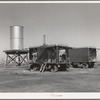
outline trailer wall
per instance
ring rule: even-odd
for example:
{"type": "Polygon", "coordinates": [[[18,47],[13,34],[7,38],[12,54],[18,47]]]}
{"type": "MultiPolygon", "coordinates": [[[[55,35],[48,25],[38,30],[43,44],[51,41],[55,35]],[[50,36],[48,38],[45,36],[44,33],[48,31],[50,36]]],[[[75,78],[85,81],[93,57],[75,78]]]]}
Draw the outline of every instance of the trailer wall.
{"type": "Polygon", "coordinates": [[[69,55],[71,62],[77,62],[75,63],[82,62],[94,62],[96,58],[96,49],[90,48],[73,48],[75,49],[70,49],[69,51],[69,55]]]}
{"type": "Polygon", "coordinates": [[[45,48],[38,48],[37,51],[37,61],[38,63],[42,63],[46,61],[47,61],[48,57],[47,49],[45,48]]]}

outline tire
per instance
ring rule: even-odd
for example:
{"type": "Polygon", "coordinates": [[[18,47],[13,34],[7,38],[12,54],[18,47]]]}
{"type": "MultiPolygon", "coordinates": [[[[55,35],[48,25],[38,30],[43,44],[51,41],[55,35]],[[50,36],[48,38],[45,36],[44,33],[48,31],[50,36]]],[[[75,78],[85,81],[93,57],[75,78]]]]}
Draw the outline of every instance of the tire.
{"type": "Polygon", "coordinates": [[[51,65],[48,65],[46,68],[46,70],[50,71],[51,69],[51,65]]]}
{"type": "Polygon", "coordinates": [[[87,63],[83,63],[82,65],[82,69],[83,68],[87,69],[89,66],[87,63]]]}
{"type": "Polygon", "coordinates": [[[33,67],[33,64],[30,65],[30,70],[33,69],[34,65],[33,67]]]}
{"type": "Polygon", "coordinates": [[[33,64],[31,65],[30,66],[30,70],[35,71],[39,70],[38,69],[38,66],[37,66],[33,64]]]}
{"type": "Polygon", "coordinates": [[[51,68],[51,72],[57,72],[58,71],[58,67],[55,65],[51,68]]]}
{"type": "Polygon", "coordinates": [[[35,66],[33,69],[33,71],[37,71],[38,69],[39,68],[35,66]]]}

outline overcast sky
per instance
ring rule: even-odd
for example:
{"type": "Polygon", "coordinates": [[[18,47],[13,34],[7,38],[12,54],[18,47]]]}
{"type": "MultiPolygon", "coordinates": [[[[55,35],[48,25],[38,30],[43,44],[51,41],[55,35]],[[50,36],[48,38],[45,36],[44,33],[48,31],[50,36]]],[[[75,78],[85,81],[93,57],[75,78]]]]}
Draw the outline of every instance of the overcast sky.
{"type": "Polygon", "coordinates": [[[43,36],[44,34],[48,36],[47,37],[48,44],[68,44],[69,46],[76,47],[81,47],[92,46],[100,48],[100,4],[0,4],[0,58],[4,57],[4,56],[3,50],[9,50],[10,48],[10,30],[9,26],[15,25],[19,25],[24,26],[24,47],[27,48],[30,46],[35,46],[42,45],[43,43],[43,36]]]}

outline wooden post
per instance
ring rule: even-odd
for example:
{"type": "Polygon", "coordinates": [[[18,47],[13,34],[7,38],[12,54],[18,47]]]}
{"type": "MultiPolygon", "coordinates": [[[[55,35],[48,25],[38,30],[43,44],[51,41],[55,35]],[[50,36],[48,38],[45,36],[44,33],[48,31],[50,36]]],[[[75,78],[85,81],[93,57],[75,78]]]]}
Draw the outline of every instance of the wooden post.
{"type": "Polygon", "coordinates": [[[22,65],[21,64],[20,61],[21,63],[20,54],[18,54],[18,55],[18,66],[22,65]]]}
{"type": "Polygon", "coordinates": [[[59,61],[59,48],[60,47],[56,46],[56,62],[58,65],[59,61]]]}
{"type": "Polygon", "coordinates": [[[7,53],[6,61],[6,65],[7,67],[8,59],[8,55],[7,53]]]}

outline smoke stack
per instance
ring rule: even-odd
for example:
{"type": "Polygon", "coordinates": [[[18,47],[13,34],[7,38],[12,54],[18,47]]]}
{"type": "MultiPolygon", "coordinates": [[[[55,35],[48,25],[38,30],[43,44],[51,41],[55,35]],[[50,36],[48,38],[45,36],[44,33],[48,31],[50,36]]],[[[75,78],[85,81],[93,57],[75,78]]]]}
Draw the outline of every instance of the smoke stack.
{"type": "Polygon", "coordinates": [[[43,35],[43,45],[46,45],[47,44],[47,40],[46,35],[43,35]]]}

